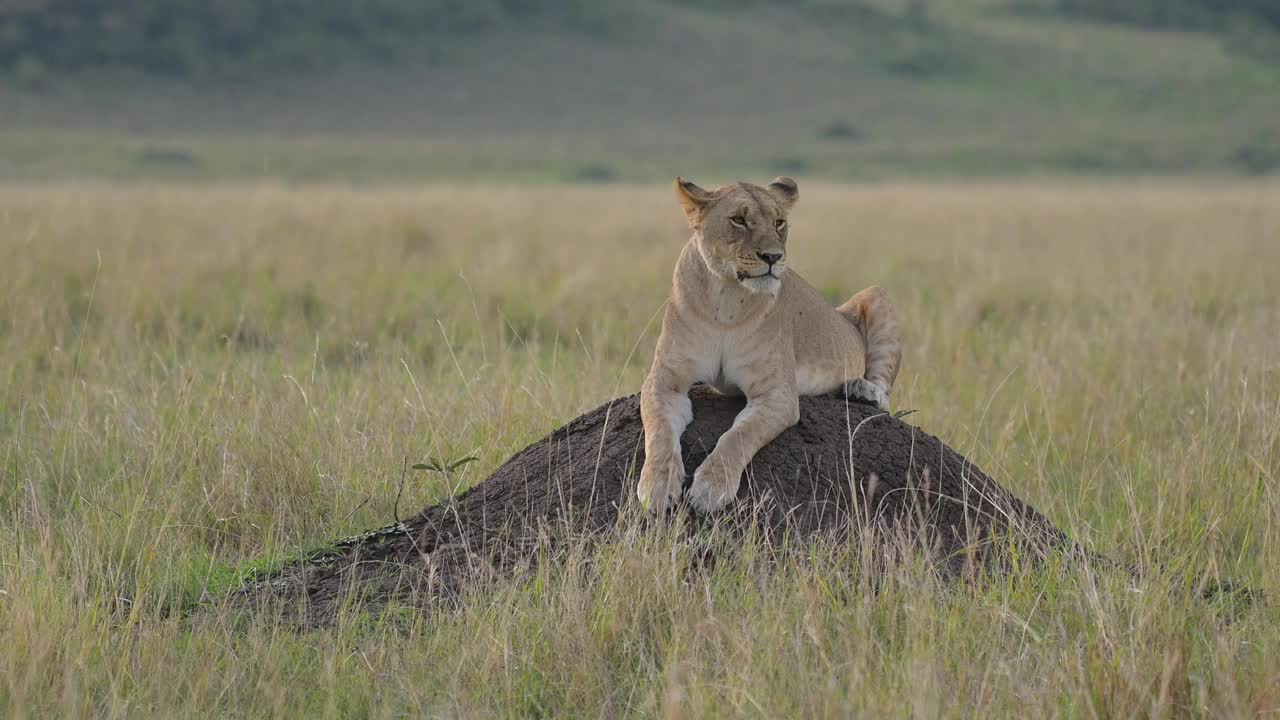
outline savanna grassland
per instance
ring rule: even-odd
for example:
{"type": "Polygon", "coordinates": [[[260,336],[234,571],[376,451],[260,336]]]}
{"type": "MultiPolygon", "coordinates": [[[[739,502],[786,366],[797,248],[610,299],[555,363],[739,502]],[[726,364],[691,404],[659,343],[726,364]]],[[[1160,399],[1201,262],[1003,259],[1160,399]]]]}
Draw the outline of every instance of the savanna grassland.
{"type": "MultiPolygon", "coordinates": [[[[802,175],[846,181],[1192,173],[1259,175],[1280,173],[1280,31],[1256,48],[1235,34],[1098,20],[1111,3],[1092,0],[805,0],[799,1],[647,0],[428,2],[313,0],[307,13],[245,0],[225,0],[216,13],[195,5],[120,0],[111,6],[26,2],[12,12],[42,20],[49,34],[31,34],[32,51],[90,65],[74,72],[5,72],[5,51],[23,32],[0,33],[0,181],[84,178],[242,182],[263,179],[334,183],[446,183],[667,182],[677,172],[703,177],[802,175]],[[217,34],[182,31],[260,15],[262,37],[204,49],[211,72],[225,60],[251,61],[250,48],[294,51],[312,73],[269,64],[227,78],[181,75],[191,52],[174,46],[217,39],[217,34]],[[396,7],[427,20],[496,5],[510,7],[482,30],[413,36],[413,25],[379,15],[396,7]],[[373,38],[407,40],[401,52],[374,64],[355,62],[337,37],[350,24],[333,15],[355,15],[373,38]],[[167,73],[95,67],[131,40],[167,73]]],[[[1177,0],[1179,4],[1243,5],[1248,1],[1177,0]]],[[[1123,7],[1173,5],[1175,0],[1129,1],[1123,7]]]]}
{"type": "Polygon", "coordinates": [[[1280,713],[1280,241],[1280,185],[1270,181],[1203,181],[849,186],[803,184],[791,235],[792,265],[835,301],[873,282],[890,288],[906,323],[906,359],[893,402],[1094,550],[1153,568],[1142,580],[1086,571],[1023,568],[1004,578],[948,584],[909,564],[867,579],[840,549],[818,546],[774,560],[750,544],[700,575],[686,575],[690,544],[661,533],[625,533],[426,613],[348,614],[336,627],[305,631],[228,609],[222,598],[241,572],[391,521],[403,462],[477,455],[455,478],[410,475],[400,512],[432,504],[477,482],[509,455],[585,410],[638,388],[652,350],[671,265],[687,233],[668,188],[653,186],[357,190],[238,184],[193,187],[75,183],[0,186],[0,716],[85,716],[545,716],[1253,716],[1280,713]],[[1231,578],[1270,597],[1255,605],[1198,595],[1199,577],[1231,578]]]}

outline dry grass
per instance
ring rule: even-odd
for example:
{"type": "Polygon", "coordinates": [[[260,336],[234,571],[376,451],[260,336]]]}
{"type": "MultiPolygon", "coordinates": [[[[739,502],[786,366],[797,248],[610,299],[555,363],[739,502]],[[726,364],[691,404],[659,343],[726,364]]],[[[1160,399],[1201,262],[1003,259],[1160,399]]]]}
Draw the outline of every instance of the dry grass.
{"type": "MultiPolygon", "coordinates": [[[[578,556],[430,615],[353,616],[335,630],[295,633],[265,620],[234,623],[215,598],[237,569],[388,522],[403,457],[480,455],[461,478],[470,485],[512,452],[589,407],[637,389],[657,332],[653,325],[684,229],[666,188],[402,190],[52,186],[0,190],[0,716],[67,715],[475,715],[1021,716],[1250,715],[1280,712],[1280,618],[1272,607],[1202,601],[1175,579],[1216,573],[1280,597],[1280,295],[1280,186],[1267,183],[807,188],[793,221],[793,265],[836,300],[874,281],[891,289],[910,328],[896,404],[1095,549],[1166,568],[1137,586],[1120,579],[1046,571],[973,586],[939,586],[916,567],[887,571],[874,593],[837,551],[767,570],[749,548],[693,580],[678,571],[690,548],[664,537],[618,538],[588,565],[578,556]],[[213,607],[193,618],[182,612],[203,601],[213,607]]],[[[425,476],[407,490],[402,507],[418,508],[455,490],[425,476]]]]}

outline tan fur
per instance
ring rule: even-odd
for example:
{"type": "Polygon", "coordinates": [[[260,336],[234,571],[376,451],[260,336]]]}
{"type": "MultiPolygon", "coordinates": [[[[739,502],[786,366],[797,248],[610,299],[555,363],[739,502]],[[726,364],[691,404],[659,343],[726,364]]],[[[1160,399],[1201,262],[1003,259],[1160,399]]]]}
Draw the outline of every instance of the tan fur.
{"type": "Polygon", "coordinates": [[[732,502],[747,464],[760,448],[799,420],[799,396],[837,392],[885,407],[901,361],[894,309],[885,291],[875,286],[860,292],[839,308],[831,308],[819,293],[794,272],[786,271],[787,214],[799,195],[795,181],[781,176],[765,187],[742,182],[708,191],[677,177],[675,191],[694,232],[678,260],[654,360],[640,395],[646,456],[637,495],[646,508],[659,513],[681,498],[684,475],[680,438],[693,416],[687,392],[695,382],[705,382],[723,393],[746,395],[748,404],[695,473],[688,500],[698,512],[712,512],[732,502]]]}

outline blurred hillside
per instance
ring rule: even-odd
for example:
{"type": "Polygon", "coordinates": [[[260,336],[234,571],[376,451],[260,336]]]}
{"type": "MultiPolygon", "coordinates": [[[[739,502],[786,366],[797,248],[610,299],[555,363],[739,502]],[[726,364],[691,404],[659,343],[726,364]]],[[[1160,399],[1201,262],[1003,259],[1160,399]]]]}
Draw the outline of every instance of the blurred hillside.
{"type": "Polygon", "coordinates": [[[1280,172],[1280,0],[880,0],[735,3],[728,0],[425,0],[208,0],[0,0],[0,178],[27,179],[78,176],[161,178],[276,178],[349,181],[409,179],[648,181],[681,172],[719,177],[783,172],[836,179],[1047,174],[1259,173],[1280,172]]]}

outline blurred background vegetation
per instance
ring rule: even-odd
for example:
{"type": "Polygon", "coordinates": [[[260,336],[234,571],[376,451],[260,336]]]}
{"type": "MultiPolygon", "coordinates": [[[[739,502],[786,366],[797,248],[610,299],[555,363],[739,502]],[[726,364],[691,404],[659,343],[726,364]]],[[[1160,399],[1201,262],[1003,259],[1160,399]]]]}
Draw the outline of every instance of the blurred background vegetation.
{"type": "Polygon", "coordinates": [[[1280,169],[1280,0],[800,0],[633,0],[0,0],[0,178],[274,178],[335,181],[405,180],[649,181],[680,172],[716,175],[787,173],[848,180],[1050,174],[1272,173],[1280,169]]]}

